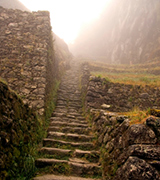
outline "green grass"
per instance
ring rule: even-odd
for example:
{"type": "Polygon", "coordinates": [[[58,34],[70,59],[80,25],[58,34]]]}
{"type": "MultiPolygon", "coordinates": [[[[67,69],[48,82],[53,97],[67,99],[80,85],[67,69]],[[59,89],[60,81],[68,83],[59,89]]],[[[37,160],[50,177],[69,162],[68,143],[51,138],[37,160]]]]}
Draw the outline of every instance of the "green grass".
{"type": "Polygon", "coordinates": [[[115,71],[127,72],[131,72],[136,73],[140,72],[144,71],[142,72],[147,72],[153,70],[160,70],[160,62],[158,58],[157,59],[155,58],[154,60],[147,62],[146,62],[142,64],[135,64],[131,65],[125,64],[108,64],[104,62],[98,61],[88,60],[89,63],[91,67],[98,67],[104,69],[102,70],[106,69],[110,71],[114,71],[117,70],[115,71]]]}
{"type": "Polygon", "coordinates": [[[146,85],[159,87],[160,85],[160,75],[155,75],[154,76],[155,72],[160,72],[160,61],[157,60],[159,59],[154,59],[154,61],[147,62],[142,64],[126,65],[122,64],[118,65],[109,64],[102,62],[93,61],[89,61],[89,63],[91,70],[91,74],[96,76],[98,77],[105,78],[109,81],[116,83],[130,84],[135,85],[142,85],[142,86],[146,85]]]}
{"type": "Polygon", "coordinates": [[[70,175],[71,169],[70,171],[70,166],[68,164],[64,163],[59,163],[57,164],[53,165],[42,168],[39,168],[36,174],[37,174],[37,176],[43,175],[46,174],[57,174],[66,175],[70,175]]]}
{"type": "Polygon", "coordinates": [[[56,104],[57,92],[59,87],[60,81],[56,80],[54,84],[53,84],[51,88],[50,86],[50,92],[51,93],[47,94],[46,98],[45,107],[45,119],[48,120],[51,116],[52,113],[55,108],[56,104]]]}
{"type": "Polygon", "coordinates": [[[93,72],[92,70],[91,74],[98,77],[104,78],[108,81],[115,83],[127,84],[134,85],[139,85],[143,86],[147,85],[151,86],[158,87],[160,86],[160,75],[156,75],[144,73],[116,73],[100,72],[101,71],[97,72],[93,72]]]}

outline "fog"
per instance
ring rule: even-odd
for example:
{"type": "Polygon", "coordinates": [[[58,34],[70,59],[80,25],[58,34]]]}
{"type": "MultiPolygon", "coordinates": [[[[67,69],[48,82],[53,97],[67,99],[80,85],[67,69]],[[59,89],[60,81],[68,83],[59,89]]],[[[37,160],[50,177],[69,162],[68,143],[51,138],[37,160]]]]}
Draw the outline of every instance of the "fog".
{"type": "Polygon", "coordinates": [[[160,58],[160,8],[160,0],[142,0],[138,1],[128,0],[87,0],[48,0],[43,1],[35,0],[1,0],[0,5],[6,7],[15,8],[15,3],[20,9],[33,11],[42,10],[46,10],[50,11],[52,30],[56,34],[62,39],[69,44],[69,48],[75,57],[79,57],[88,58],[105,62],[115,64],[127,64],[142,63],[147,61],[151,61],[157,58],[160,58]],[[21,1],[25,6],[20,3],[21,1]]]}
{"type": "Polygon", "coordinates": [[[156,58],[158,53],[156,53],[160,51],[160,33],[159,29],[160,19],[160,1],[156,0],[151,1],[149,0],[134,1],[132,0],[112,0],[105,8],[103,12],[100,17],[93,22],[83,27],[79,35],[73,43],[69,45],[70,49],[74,55],[80,57],[84,57],[116,64],[123,63],[137,63],[147,61],[151,59],[156,58]]]}
{"type": "Polygon", "coordinates": [[[29,0],[20,0],[23,4],[27,6],[30,10],[34,11],[41,10],[46,10],[50,11],[51,20],[51,24],[53,29],[54,34],[55,33],[66,42],[69,43],[73,42],[78,35],[79,32],[81,27],[85,24],[96,19],[100,14],[106,5],[109,0],[80,0],[29,0]]]}

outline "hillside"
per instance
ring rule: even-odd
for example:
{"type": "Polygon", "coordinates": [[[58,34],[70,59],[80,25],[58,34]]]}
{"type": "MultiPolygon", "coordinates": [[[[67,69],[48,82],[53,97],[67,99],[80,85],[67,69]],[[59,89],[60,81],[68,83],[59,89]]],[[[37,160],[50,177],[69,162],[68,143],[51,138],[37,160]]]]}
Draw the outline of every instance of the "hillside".
{"type": "Polygon", "coordinates": [[[76,40],[74,45],[70,47],[74,54],[96,59],[102,60],[109,63],[139,63],[147,61],[155,58],[160,57],[160,31],[159,27],[160,21],[160,2],[157,0],[152,1],[148,0],[135,1],[129,0],[112,0],[101,15],[101,17],[93,23],[84,27],[76,40]]]}
{"type": "Polygon", "coordinates": [[[1,0],[0,2],[0,6],[4,7],[5,8],[18,9],[24,11],[31,11],[23,5],[19,0],[1,0]]]}
{"type": "Polygon", "coordinates": [[[54,47],[55,55],[59,62],[59,66],[65,66],[63,67],[68,68],[69,66],[70,60],[71,60],[73,55],[71,53],[69,50],[68,45],[60,38],[54,33],[53,32],[54,47]]]}

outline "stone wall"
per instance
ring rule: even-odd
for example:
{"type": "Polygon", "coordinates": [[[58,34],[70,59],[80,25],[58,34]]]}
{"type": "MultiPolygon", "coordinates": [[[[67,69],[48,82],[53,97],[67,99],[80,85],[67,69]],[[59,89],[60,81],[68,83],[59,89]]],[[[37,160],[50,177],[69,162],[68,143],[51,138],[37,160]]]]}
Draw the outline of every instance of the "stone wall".
{"type": "Polygon", "coordinates": [[[0,85],[0,164],[0,179],[18,179],[20,175],[30,179],[35,170],[34,162],[35,152],[34,145],[40,142],[44,133],[45,129],[48,123],[48,119],[53,111],[55,104],[56,91],[58,87],[62,69],[64,73],[66,68],[64,64],[67,64],[72,56],[62,39],[60,46],[57,39],[54,41],[53,33],[51,29],[49,12],[44,11],[32,12],[24,12],[19,10],[5,9],[0,6],[0,85]],[[66,46],[63,48],[63,57],[61,51],[61,46],[66,46]],[[43,116],[37,116],[37,112],[40,115],[45,115],[43,116]]]}
{"type": "Polygon", "coordinates": [[[34,160],[32,156],[31,158],[30,152],[30,148],[36,143],[41,140],[40,137],[40,132],[41,124],[37,118],[36,113],[25,104],[23,102],[20,97],[15,94],[7,85],[0,81],[0,104],[1,102],[0,109],[0,170],[0,180],[13,179],[17,179],[17,174],[22,174],[29,178],[32,174],[33,169],[32,164],[34,165],[34,160]]]}
{"type": "Polygon", "coordinates": [[[140,108],[154,107],[152,103],[148,103],[155,100],[153,99],[159,98],[159,91],[148,87],[144,88],[140,87],[133,88],[132,86],[112,83],[100,78],[94,77],[89,77],[89,73],[86,65],[82,66],[84,76],[82,75],[81,83],[85,85],[85,89],[82,89],[82,92],[86,94],[84,104],[87,115],[89,111],[90,122],[92,125],[93,132],[95,133],[97,146],[101,146],[101,154],[100,163],[102,164],[103,180],[109,180],[113,179],[116,180],[120,180],[124,179],[126,180],[133,179],[140,180],[144,179],[153,180],[151,179],[159,180],[160,178],[160,132],[160,115],[153,112],[157,111],[151,110],[151,114],[143,123],[135,124],[131,124],[129,117],[116,113],[115,111],[127,111],[131,109],[131,107],[127,107],[125,101],[132,95],[137,101],[138,99],[139,105],[133,101],[133,105],[145,106],[140,108]],[[88,74],[87,76],[84,74],[88,74]]]}
{"type": "MultiPolygon", "coordinates": [[[[24,12],[19,10],[5,9],[0,6],[0,42],[0,76],[6,80],[11,88],[17,92],[29,106],[34,108],[42,115],[44,111],[45,96],[46,86],[48,82],[46,77],[48,72],[47,67],[48,62],[53,65],[53,67],[50,71],[56,69],[54,66],[54,58],[52,54],[53,49],[51,47],[52,42],[51,31],[50,19],[49,12],[43,12],[39,11],[30,13],[31,12],[24,12]]],[[[55,72],[50,72],[53,74],[55,72]]]]}
{"type": "Polygon", "coordinates": [[[86,99],[85,104],[86,108],[94,108],[98,109],[101,108],[106,109],[110,111],[117,112],[125,112],[133,110],[136,107],[140,108],[141,110],[145,110],[149,108],[151,108],[160,109],[160,89],[155,87],[151,87],[147,85],[146,86],[132,85],[125,84],[115,83],[108,81],[104,78],[97,77],[93,76],[90,76],[88,70],[86,72],[85,68],[87,67],[83,68],[82,83],[82,87],[85,88],[84,92],[86,92],[86,99]],[[84,74],[88,74],[87,76],[84,74]]]}
{"type": "Polygon", "coordinates": [[[135,124],[131,125],[128,116],[121,116],[116,113],[107,112],[103,110],[99,110],[91,109],[90,113],[92,117],[92,127],[97,137],[97,145],[101,147],[101,162],[103,169],[103,179],[106,180],[114,179],[115,180],[120,180],[124,179],[127,180],[131,179],[142,180],[142,179],[147,180],[160,180],[160,170],[159,166],[160,160],[160,117],[149,116],[143,124],[135,124]]]}

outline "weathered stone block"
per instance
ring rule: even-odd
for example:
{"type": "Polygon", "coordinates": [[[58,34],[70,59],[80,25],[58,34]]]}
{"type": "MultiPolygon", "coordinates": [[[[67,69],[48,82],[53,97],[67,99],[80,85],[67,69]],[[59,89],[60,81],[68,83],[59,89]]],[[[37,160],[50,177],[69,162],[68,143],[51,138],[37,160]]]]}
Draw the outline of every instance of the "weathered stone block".
{"type": "Polygon", "coordinates": [[[156,170],[155,168],[154,168],[145,161],[136,157],[134,157],[130,156],[124,165],[123,165],[118,169],[114,178],[112,179],[117,180],[121,180],[123,179],[127,180],[131,179],[138,180],[160,180],[159,174],[156,170]]]}

